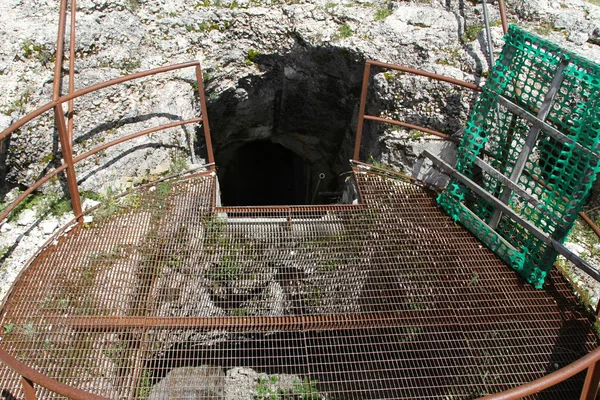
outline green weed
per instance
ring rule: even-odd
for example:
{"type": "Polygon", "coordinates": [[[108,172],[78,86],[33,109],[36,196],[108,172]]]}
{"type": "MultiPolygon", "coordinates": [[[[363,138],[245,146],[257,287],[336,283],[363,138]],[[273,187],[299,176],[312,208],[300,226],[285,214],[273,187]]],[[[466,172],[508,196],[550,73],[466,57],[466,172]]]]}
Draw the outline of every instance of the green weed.
{"type": "Polygon", "coordinates": [[[549,22],[545,22],[538,25],[534,28],[535,32],[540,35],[545,36],[549,35],[551,32],[555,30],[555,27],[553,23],[549,22]]]}
{"type": "Polygon", "coordinates": [[[149,397],[152,387],[152,371],[145,369],[142,372],[139,385],[138,392],[138,399],[146,399],[149,397]]]}
{"type": "Polygon", "coordinates": [[[462,40],[464,43],[468,43],[473,41],[478,37],[479,33],[483,30],[484,26],[479,24],[475,24],[475,25],[466,26],[465,30],[462,37],[462,40]]]}
{"type": "Polygon", "coordinates": [[[347,38],[351,37],[354,33],[354,32],[351,28],[348,23],[344,23],[338,27],[337,33],[333,36],[334,40],[338,40],[343,38],[347,38]]]}
{"type": "Polygon", "coordinates": [[[251,48],[252,49],[249,49],[247,54],[246,57],[246,64],[249,65],[256,63],[256,59],[261,55],[261,53],[251,48]]]}
{"type": "Polygon", "coordinates": [[[35,43],[30,40],[26,40],[22,45],[24,57],[28,59],[35,59],[45,66],[49,63],[54,62],[55,58],[54,54],[44,45],[40,45],[35,43]]]}
{"type": "Polygon", "coordinates": [[[5,334],[9,334],[13,332],[15,329],[16,325],[14,323],[10,323],[10,324],[4,326],[4,332],[5,334]]]}
{"type": "Polygon", "coordinates": [[[378,9],[375,14],[374,21],[380,21],[385,20],[389,15],[390,17],[391,13],[389,9],[385,8],[380,8],[382,9],[378,9]]]}

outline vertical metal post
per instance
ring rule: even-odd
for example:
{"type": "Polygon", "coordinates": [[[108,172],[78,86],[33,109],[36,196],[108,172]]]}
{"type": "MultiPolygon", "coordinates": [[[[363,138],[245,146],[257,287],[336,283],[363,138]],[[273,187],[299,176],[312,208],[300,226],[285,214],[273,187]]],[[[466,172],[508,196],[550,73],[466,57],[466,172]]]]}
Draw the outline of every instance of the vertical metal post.
{"type": "Polygon", "coordinates": [[[213,149],[212,144],[207,110],[206,101],[203,82],[203,78],[200,65],[196,65],[196,76],[198,87],[198,91],[200,99],[202,115],[202,121],[207,149],[208,157],[208,161],[211,165],[209,170],[213,171],[215,170],[213,149]]]}
{"type": "Polygon", "coordinates": [[[508,31],[508,24],[506,14],[506,9],[505,2],[504,0],[500,0],[498,1],[499,5],[499,8],[501,20],[503,31],[506,34],[508,31]]]}
{"type": "MultiPolygon", "coordinates": [[[[73,210],[75,216],[80,223],[83,220],[81,202],[75,174],[71,144],[69,140],[69,135],[61,103],[54,107],[55,121],[59,135],[64,163],[67,165],[67,182],[73,210]]],[[[61,0],[60,11],[60,17],[56,50],[56,61],[54,73],[53,93],[52,100],[56,101],[60,96],[60,89],[62,77],[62,67],[64,51],[64,40],[66,20],[67,0],[61,0]]]]}
{"type": "Polygon", "coordinates": [[[589,366],[587,372],[580,398],[580,400],[595,400],[598,392],[598,388],[600,383],[600,360],[589,366]]]}
{"type": "Polygon", "coordinates": [[[72,205],[73,211],[79,223],[83,221],[83,215],[81,203],[75,172],[71,148],[68,142],[68,131],[62,107],[60,104],[54,108],[55,120],[58,131],[62,149],[63,160],[67,167],[66,173],[67,177],[67,183],[72,205]]]}
{"type": "Polygon", "coordinates": [[[359,112],[358,116],[357,127],[354,152],[353,159],[359,162],[359,155],[361,143],[364,120],[367,93],[370,75],[370,71],[371,65],[369,61],[366,61],[363,77],[362,88],[360,102],[359,112]]]}
{"type": "Polygon", "coordinates": [[[32,381],[24,377],[21,377],[21,382],[23,390],[25,400],[36,400],[36,395],[34,387],[32,381]]]}
{"type": "MultiPolygon", "coordinates": [[[[69,89],[68,93],[70,94],[74,93],[74,79],[75,57],[75,46],[76,24],[76,0],[71,0],[70,8],[71,10],[70,41],[69,70],[69,89]]],[[[69,100],[68,105],[68,135],[69,143],[72,147],[73,140],[74,120],[74,100],[69,100]]]]}
{"type": "Polygon", "coordinates": [[[60,9],[60,15],[57,39],[56,52],[56,59],[54,73],[53,91],[52,100],[57,100],[60,95],[60,89],[62,77],[62,67],[64,52],[64,40],[66,20],[67,0],[61,0],[60,9]]]}
{"type": "Polygon", "coordinates": [[[483,14],[484,22],[486,30],[486,35],[488,51],[489,55],[490,73],[494,65],[493,42],[492,41],[490,27],[486,0],[482,0],[483,14]]]}

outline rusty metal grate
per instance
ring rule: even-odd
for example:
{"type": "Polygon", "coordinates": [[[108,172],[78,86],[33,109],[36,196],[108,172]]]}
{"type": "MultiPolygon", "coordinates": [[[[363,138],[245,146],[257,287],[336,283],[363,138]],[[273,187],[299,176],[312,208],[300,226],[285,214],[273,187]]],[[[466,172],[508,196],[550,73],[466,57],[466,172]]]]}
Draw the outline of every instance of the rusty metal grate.
{"type": "MultiPolygon", "coordinates": [[[[419,186],[362,169],[354,171],[363,202],[356,206],[213,208],[214,175],[200,175],[187,179],[162,183],[98,209],[93,224],[73,229],[40,255],[19,280],[2,310],[2,346],[28,365],[57,380],[110,398],[185,398],[193,388],[197,396],[208,398],[292,398],[361,399],[372,398],[469,399],[525,383],[565,366],[598,346],[591,325],[563,278],[554,271],[543,290],[535,290],[436,206],[432,195],[419,186]],[[179,384],[169,395],[159,393],[169,380],[179,384]]],[[[577,397],[582,378],[578,375],[538,397],[563,399],[577,397]]],[[[4,398],[22,397],[17,375],[0,366],[0,385],[4,398]]],[[[41,390],[40,398],[51,398],[53,394],[41,390]]]]}

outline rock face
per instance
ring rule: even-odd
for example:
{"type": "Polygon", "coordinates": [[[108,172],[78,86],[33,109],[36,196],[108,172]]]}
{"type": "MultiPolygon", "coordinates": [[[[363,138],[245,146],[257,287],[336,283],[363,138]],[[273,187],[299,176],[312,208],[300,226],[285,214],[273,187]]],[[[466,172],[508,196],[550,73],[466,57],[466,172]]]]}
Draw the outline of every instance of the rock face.
{"type": "Polygon", "coordinates": [[[147,400],[159,400],[177,398],[186,399],[223,398],[225,375],[221,368],[206,366],[198,367],[185,367],[173,369],[157,384],[153,386],[147,400]]]}
{"type": "MultiPolygon", "coordinates": [[[[134,0],[130,1],[84,0],[78,3],[75,80],[76,89],[136,71],[194,59],[202,61],[209,102],[209,114],[220,177],[224,179],[238,149],[248,142],[265,139],[289,149],[303,161],[302,177],[309,192],[316,186],[320,172],[326,174],[320,190],[336,191],[342,186],[338,177],[351,157],[364,59],[370,58],[419,68],[479,83],[489,64],[480,27],[482,6],[461,2],[368,2],[335,3],[322,0],[294,1],[258,1],[134,0]]],[[[77,155],[108,141],[161,124],[191,118],[200,114],[193,68],[119,85],[75,100],[74,150],[77,155]]],[[[19,0],[10,0],[0,3],[0,130],[50,99],[58,12],[58,2],[43,0],[34,8],[19,0]]],[[[153,134],[104,151],[78,165],[77,174],[83,190],[114,191],[177,164],[206,162],[204,138],[199,127],[190,125],[153,134]]],[[[409,75],[375,72],[367,113],[391,116],[453,134],[464,122],[472,101],[472,93],[409,75]]],[[[510,18],[592,59],[599,60],[600,8],[578,0],[556,2],[525,0],[509,5],[510,18]]],[[[52,116],[47,113],[13,134],[0,148],[1,195],[17,185],[28,186],[60,163],[60,148],[52,116]]],[[[410,169],[415,155],[430,142],[422,139],[417,147],[407,131],[369,123],[366,127],[361,159],[373,156],[401,169],[410,169]]],[[[488,6],[493,24],[492,35],[496,51],[502,46],[497,4],[488,6]]],[[[44,186],[44,191],[61,191],[60,180],[44,186]]],[[[63,79],[63,93],[67,91],[68,78],[63,79]]]]}

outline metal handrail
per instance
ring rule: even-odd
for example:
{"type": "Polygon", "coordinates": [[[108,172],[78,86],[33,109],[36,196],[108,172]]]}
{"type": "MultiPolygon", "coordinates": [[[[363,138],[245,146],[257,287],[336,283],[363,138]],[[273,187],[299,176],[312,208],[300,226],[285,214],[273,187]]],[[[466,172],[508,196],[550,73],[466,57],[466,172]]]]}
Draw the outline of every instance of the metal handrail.
{"type": "Polygon", "coordinates": [[[3,140],[9,134],[20,128],[24,125],[42,114],[59,105],[87,94],[112,86],[144,77],[186,68],[194,66],[199,67],[200,65],[199,61],[191,61],[183,63],[160,67],[127,75],[90,86],[76,91],[70,94],[62,96],[45,104],[37,109],[31,112],[12,124],[0,133],[0,140],[3,140]]]}
{"type": "Polygon", "coordinates": [[[586,378],[581,393],[580,400],[595,400],[598,389],[598,383],[600,380],[600,347],[596,349],[572,363],[554,372],[543,377],[514,388],[495,394],[482,397],[481,400],[506,400],[519,399],[542,391],[558,384],[587,369],[586,378]]]}
{"type": "MultiPolygon", "coordinates": [[[[185,124],[199,122],[203,122],[210,166],[214,170],[214,161],[208,119],[198,118],[163,125],[135,133],[102,145],[74,158],[71,150],[73,99],[124,82],[169,71],[195,66],[203,117],[206,115],[206,103],[200,66],[198,61],[157,68],[128,75],[88,87],[77,91],[73,91],[74,65],[74,57],[75,13],[74,0],[71,0],[71,42],[69,95],[59,96],[60,79],[55,79],[53,100],[23,117],[0,133],[0,141],[27,123],[53,108],[57,118],[61,123],[59,130],[63,150],[69,150],[71,157],[70,162],[66,162],[37,181],[9,205],[0,216],[0,222],[25,198],[40,186],[59,173],[69,169],[74,172],[74,164],[79,162],[100,151],[136,137],[185,124]],[[69,104],[69,123],[64,136],[64,117],[61,105],[66,102],[69,104]]],[[[600,347],[585,356],[563,368],[539,379],[500,393],[484,397],[488,400],[514,399],[536,393],[553,386],[587,369],[586,379],[582,390],[581,399],[590,400],[595,398],[600,378],[600,347]]],[[[445,134],[420,126],[373,116],[365,115],[366,94],[368,87],[371,65],[398,70],[424,76],[479,91],[482,89],[477,85],[420,70],[372,61],[367,61],[365,71],[357,131],[354,159],[358,160],[363,124],[365,119],[403,126],[437,136],[447,140],[456,142],[458,140],[445,134]]],[[[34,383],[60,395],[75,399],[107,399],[57,381],[27,366],[12,356],[0,347],[0,361],[20,375],[26,400],[36,399],[34,383]]],[[[55,77],[61,76],[64,23],[59,23],[55,77]]],[[[504,0],[499,0],[503,31],[507,31],[504,0]]],[[[600,238],[600,231],[584,213],[579,214],[590,226],[600,238]]],[[[66,17],[66,0],[61,0],[60,17],[62,22],[66,17]]],[[[75,211],[77,219],[81,216],[75,211]]]]}
{"type": "Polygon", "coordinates": [[[366,102],[370,77],[371,66],[395,70],[425,77],[467,88],[476,91],[482,91],[481,87],[475,84],[422,70],[403,66],[379,62],[374,60],[367,60],[365,64],[357,125],[353,159],[359,161],[359,156],[363,130],[365,120],[370,120],[384,123],[388,123],[413,129],[419,130],[426,133],[440,137],[444,139],[457,142],[458,140],[440,132],[420,126],[396,120],[387,119],[371,115],[365,114],[366,102]]]}
{"type": "Polygon", "coordinates": [[[51,378],[31,368],[9,354],[4,349],[0,348],[0,361],[5,364],[14,371],[23,377],[21,381],[23,387],[23,391],[27,400],[31,399],[35,399],[35,392],[33,386],[34,383],[39,385],[60,395],[76,400],[109,400],[105,397],[96,395],[62,383],[51,378]]]}
{"type": "MultiPolygon", "coordinates": [[[[488,400],[499,400],[518,399],[551,387],[569,378],[582,371],[587,369],[587,373],[580,399],[585,400],[592,400],[596,398],[600,381],[600,347],[578,360],[551,374],[509,390],[481,398],[488,400]]],[[[354,153],[354,159],[358,161],[364,120],[370,120],[382,123],[387,123],[421,131],[428,134],[434,135],[457,144],[458,139],[428,128],[395,120],[378,117],[365,114],[366,102],[371,65],[419,75],[457,85],[480,92],[482,88],[477,85],[433,73],[406,67],[367,60],[365,65],[359,111],[354,153]]],[[[600,239],[600,230],[584,212],[577,214],[589,225],[600,239]]],[[[596,318],[600,320],[600,301],[596,313],[596,318]]],[[[502,10],[505,3],[501,0],[500,5],[502,10]]],[[[506,16],[501,12],[503,16],[503,24],[506,16]]]]}

